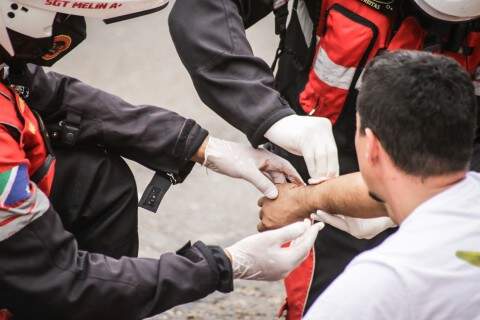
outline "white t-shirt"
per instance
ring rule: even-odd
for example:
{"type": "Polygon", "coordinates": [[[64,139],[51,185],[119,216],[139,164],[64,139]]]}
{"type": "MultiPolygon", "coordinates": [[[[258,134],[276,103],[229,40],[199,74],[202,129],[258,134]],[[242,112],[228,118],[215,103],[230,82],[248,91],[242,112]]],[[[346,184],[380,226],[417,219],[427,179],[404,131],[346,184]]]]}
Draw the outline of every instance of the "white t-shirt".
{"type": "Polygon", "coordinates": [[[480,319],[480,174],[470,172],[464,180],[423,203],[401,224],[400,229],[377,248],[363,253],[354,259],[345,270],[317,300],[304,318],[309,320],[348,319],[369,320],[384,319],[392,320],[399,319],[426,320],[436,319],[455,320],[480,319]]]}

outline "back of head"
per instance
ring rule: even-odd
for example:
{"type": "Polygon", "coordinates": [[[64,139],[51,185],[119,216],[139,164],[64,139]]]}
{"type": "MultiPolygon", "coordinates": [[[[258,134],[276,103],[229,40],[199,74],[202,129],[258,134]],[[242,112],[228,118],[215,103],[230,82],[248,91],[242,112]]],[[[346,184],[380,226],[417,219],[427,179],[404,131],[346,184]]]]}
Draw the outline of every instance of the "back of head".
{"type": "Polygon", "coordinates": [[[396,166],[405,173],[416,176],[427,177],[452,173],[467,169],[471,158],[476,126],[476,98],[473,84],[469,76],[458,63],[449,58],[424,52],[400,51],[393,53],[388,53],[375,58],[366,68],[358,100],[358,112],[360,116],[360,132],[364,132],[365,128],[371,128],[396,166]]]}

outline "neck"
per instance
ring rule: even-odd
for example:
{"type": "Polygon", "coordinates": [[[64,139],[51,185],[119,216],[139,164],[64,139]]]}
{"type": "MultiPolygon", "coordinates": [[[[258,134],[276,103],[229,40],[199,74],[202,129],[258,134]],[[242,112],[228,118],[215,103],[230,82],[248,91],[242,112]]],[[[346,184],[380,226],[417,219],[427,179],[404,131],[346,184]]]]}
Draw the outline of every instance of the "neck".
{"type": "Polygon", "coordinates": [[[447,189],[465,178],[466,172],[462,171],[455,173],[439,176],[424,178],[409,175],[399,172],[389,177],[389,182],[386,186],[384,199],[387,205],[388,211],[390,216],[397,224],[401,224],[416,208],[424,202],[447,189]]]}

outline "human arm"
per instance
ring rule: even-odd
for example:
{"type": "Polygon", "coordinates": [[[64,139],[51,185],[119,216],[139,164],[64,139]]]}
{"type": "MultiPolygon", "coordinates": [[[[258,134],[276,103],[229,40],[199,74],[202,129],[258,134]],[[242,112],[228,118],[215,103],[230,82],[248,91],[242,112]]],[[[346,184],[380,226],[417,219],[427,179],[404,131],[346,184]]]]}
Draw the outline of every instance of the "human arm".
{"type": "Polygon", "coordinates": [[[322,319],[332,320],[337,319],[380,320],[411,319],[407,292],[403,283],[395,271],[388,266],[372,262],[368,263],[360,263],[356,264],[354,260],[340,276],[320,295],[304,317],[305,320],[322,319]]]}
{"type": "Polygon", "coordinates": [[[284,117],[294,114],[286,102],[274,88],[274,80],[273,75],[267,63],[254,55],[245,34],[245,28],[255,21],[252,16],[263,17],[272,10],[273,4],[272,0],[262,0],[258,1],[246,0],[235,1],[229,0],[214,1],[208,0],[195,1],[189,0],[184,0],[175,2],[169,17],[170,32],[177,51],[182,61],[189,73],[200,97],[204,103],[228,122],[246,134],[254,146],[267,142],[263,135],[272,124],[284,117]]]}
{"type": "Polygon", "coordinates": [[[374,200],[369,196],[367,188],[360,173],[357,172],[326,181],[320,184],[300,187],[288,184],[277,186],[279,193],[279,197],[274,201],[264,198],[259,200],[261,222],[258,227],[260,230],[273,229],[308,217],[313,213],[320,210],[333,214],[337,214],[357,218],[374,218],[388,216],[385,205],[374,200]]]}
{"type": "Polygon", "coordinates": [[[169,18],[170,31],[178,53],[190,76],[202,101],[228,122],[246,134],[251,143],[255,146],[270,141],[290,152],[304,157],[311,177],[316,182],[323,178],[336,176],[338,172],[338,163],[337,152],[330,121],[326,118],[297,116],[275,88],[273,74],[266,62],[254,55],[245,34],[245,28],[269,12],[273,5],[273,1],[229,0],[204,0],[200,1],[180,0],[175,3],[169,18]]]}
{"type": "Polygon", "coordinates": [[[117,260],[101,255],[79,251],[74,237],[63,229],[63,225],[45,194],[30,180],[28,162],[19,143],[14,139],[15,135],[4,124],[0,129],[0,239],[0,288],[0,307],[7,307],[19,318],[39,317],[53,319],[83,319],[87,317],[107,319],[136,319],[145,317],[179,304],[200,298],[217,289],[221,291],[231,291],[231,266],[222,249],[199,244],[175,254],[163,254],[159,260],[122,258],[117,260]]]}
{"type": "Polygon", "coordinates": [[[251,236],[226,249],[233,262],[233,271],[228,259],[220,248],[197,243],[193,247],[187,246],[176,253],[168,253],[161,255],[159,260],[124,258],[117,260],[101,255],[78,251],[72,235],[64,231],[58,216],[52,209],[12,237],[0,243],[0,283],[4,290],[0,291],[0,307],[6,307],[20,318],[28,317],[83,319],[88,317],[106,319],[139,319],[156,314],[174,306],[201,298],[216,289],[222,292],[232,291],[232,278],[259,280],[279,280],[305,258],[315,239],[320,225],[306,227],[301,223],[268,233],[251,236]],[[281,248],[283,242],[298,239],[293,248],[281,248]]]}
{"type": "Polygon", "coordinates": [[[0,265],[1,300],[0,304],[9,309],[17,318],[27,318],[38,317],[47,319],[139,319],[155,315],[174,306],[199,299],[216,290],[227,292],[232,290],[232,277],[230,264],[220,248],[197,243],[192,247],[186,247],[178,252],[162,254],[159,259],[148,259],[122,258],[118,260],[101,255],[78,250],[76,242],[72,235],[64,230],[56,212],[50,208],[44,215],[7,240],[0,242],[0,265]]]}
{"type": "Polygon", "coordinates": [[[76,144],[100,145],[108,150],[138,162],[156,171],[164,171],[175,174],[178,182],[182,181],[192,168],[194,161],[212,168],[218,172],[236,178],[241,178],[250,182],[269,198],[276,198],[277,191],[273,182],[280,183],[288,180],[299,184],[303,183],[297,172],[288,162],[269,152],[214,138],[208,137],[208,132],[193,121],[168,110],[152,106],[134,106],[115,96],[89,86],[73,78],[53,72],[45,73],[42,68],[30,65],[21,79],[31,87],[29,101],[32,107],[39,111],[47,123],[54,124],[58,133],[54,140],[61,136],[62,127],[55,124],[67,122],[69,112],[81,115],[81,119],[76,144]],[[210,143],[220,141],[231,149],[222,153],[223,159],[209,157],[209,161],[205,161],[205,153],[218,155],[217,143],[210,143]],[[228,165],[219,165],[219,160],[228,165]]]}
{"type": "MultiPolygon", "coordinates": [[[[135,106],[113,95],[92,87],[74,78],[53,72],[46,73],[42,68],[32,65],[28,65],[28,69],[13,71],[10,77],[13,83],[26,85],[30,90],[30,94],[27,100],[31,108],[39,112],[48,127],[57,127],[61,120],[65,122],[66,116],[70,113],[81,116],[80,126],[76,143],[86,145],[100,146],[112,152],[122,155],[156,171],[164,171],[180,174],[179,181],[188,173],[193,165],[191,159],[209,133],[193,121],[166,109],[147,105],[135,106]]],[[[54,143],[61,135],[62,128],[56,128],[59,134],[51,137],[54,143]]]]}

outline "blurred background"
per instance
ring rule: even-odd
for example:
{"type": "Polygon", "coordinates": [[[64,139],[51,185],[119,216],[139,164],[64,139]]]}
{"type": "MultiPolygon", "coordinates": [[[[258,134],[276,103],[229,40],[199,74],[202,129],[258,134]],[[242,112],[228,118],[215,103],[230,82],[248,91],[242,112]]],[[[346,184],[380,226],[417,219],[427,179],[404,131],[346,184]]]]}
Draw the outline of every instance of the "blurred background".
{"type": "MultiPolygon", "coordinates": [[[[158,13],[129,21],[108,25],[92,20],[88,21],[88,38],[80,47],[55,66],[55,71],[76,77],[89,84],[119,96],[134,104],[149,104],[168,108],[188,118],[194,119],[216,137],[244,143],[248,143],[244,135],[232,127],[203,105],[196,93],[188,75],[176,53],[168,31],[167,19],[170,8],[158,13]]],[[[256,203],[261,193],[245,182],[221,176],[197,165],[184,183],[171,188],[164,198],[157,214],[150,213],[141,209],[139,229],[140,239],[140,256],[157,258],[162,252],[175,251],[189,241],[201,240],[208,244],[229,245],[245,236],[255,233],[258,220],[258,211],[256,203]]],[[[236,281],[234,293],[226,295],[216,293],[203,300],[172,309],[152,319],[210,319],[273,319],[284,298],[284,291],[281,283],[269,283],[236,281]]],[[[247,34],[255,54],[270,63],[273,59],[278,40],[274,34],[273,16],[269,16],[250,29],[247,34]]],[[[139,193],[143,191],[152,176],[153,172],[133,162],[129,163],[136,177],[139,193]]]]}

